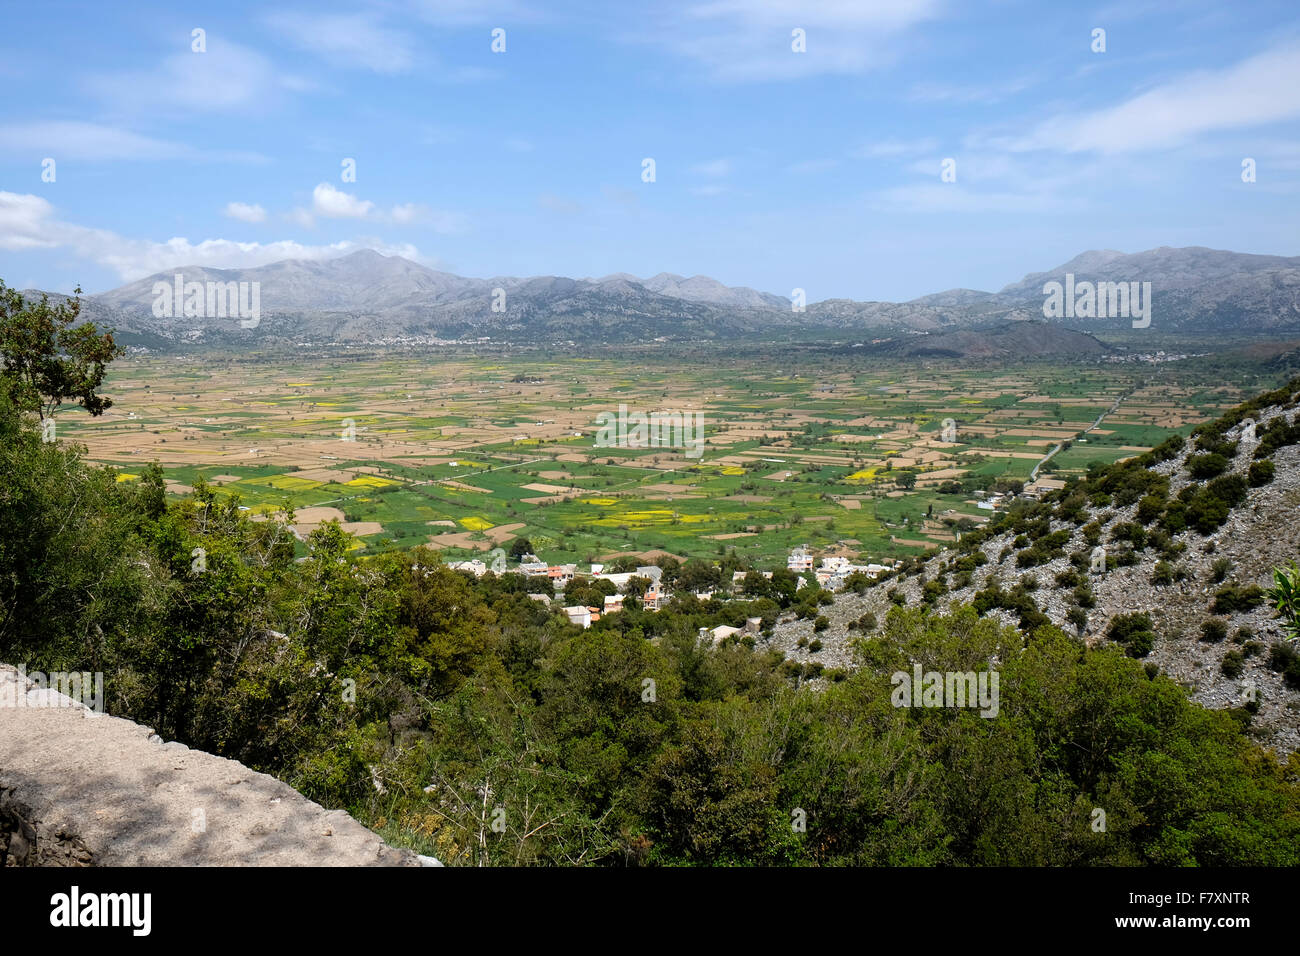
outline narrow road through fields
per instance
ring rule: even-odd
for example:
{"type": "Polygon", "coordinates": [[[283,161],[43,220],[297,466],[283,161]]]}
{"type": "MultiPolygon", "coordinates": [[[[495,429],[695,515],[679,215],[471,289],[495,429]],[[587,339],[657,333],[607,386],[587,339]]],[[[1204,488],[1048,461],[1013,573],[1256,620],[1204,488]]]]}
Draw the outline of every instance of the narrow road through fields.
{"type": "MultiPolygon", "coordinates": [[[[1094,422],[1087,428],[1079,434],[1086,434],[1096,429],[1107,415],[1112,414],[1119,406],[1123,400],[1133,393],[1130,391],[1116,399],[1110,408],[1100,414],[1094,422]]],[[[1044,465],[1062,449],[1064,443],[1058,443],[1032,468],[1029,478],[1029,482],[1035,481],[1039,471],[1044,465]]]]}

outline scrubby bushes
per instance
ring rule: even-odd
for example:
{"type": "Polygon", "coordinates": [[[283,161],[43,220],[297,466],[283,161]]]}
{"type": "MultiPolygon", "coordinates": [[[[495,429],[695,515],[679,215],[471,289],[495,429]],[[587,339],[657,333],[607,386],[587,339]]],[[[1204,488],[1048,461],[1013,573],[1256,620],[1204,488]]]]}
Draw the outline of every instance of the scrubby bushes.
{"type": "Polygon", "coordinates": [[[1153,647],[1156,636],[1152,629],[1152,624],[1149,614],[1143,612],[1119,615],[1112,619],[1107,631],[1107,637],[1123,647],[1128,656],[1138,658],[1146,656],[1153,647]]]}
{"type": "Polygon", "coordinates": [[[1201,633],[1201,640],[1207,642],[1216,643],[1224,641],[1228,634],[1228,630],[1226,622],[1220,618],[1209,618],[1203,622],[1201,633]]]}
{"type": "Polygon", "coordinates": [[[1250,610],[1264,603],[1265,593],[1258,585],[1251,585],[1244,587],[1236,583],[1232,583],[1216,591],[1210,609],[1213,614],[1230,614],[1250,610]]]}

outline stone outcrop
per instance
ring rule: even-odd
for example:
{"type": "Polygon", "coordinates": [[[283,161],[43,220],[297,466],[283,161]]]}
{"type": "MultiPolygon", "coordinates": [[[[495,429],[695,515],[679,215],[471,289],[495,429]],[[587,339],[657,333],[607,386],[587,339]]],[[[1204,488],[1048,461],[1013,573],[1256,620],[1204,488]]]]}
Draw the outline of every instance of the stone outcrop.
{"type": "Polygon", "coordinates": [[[437,861],[391,847],[343,811],[329,811],[278,780],[230,760],[160,740],[150,728],[93,711],[66,696],[40,688],[13,668],[0,664],[0,862],[5,865],[74,866],[299,866],[437,866],[437,861]]]}

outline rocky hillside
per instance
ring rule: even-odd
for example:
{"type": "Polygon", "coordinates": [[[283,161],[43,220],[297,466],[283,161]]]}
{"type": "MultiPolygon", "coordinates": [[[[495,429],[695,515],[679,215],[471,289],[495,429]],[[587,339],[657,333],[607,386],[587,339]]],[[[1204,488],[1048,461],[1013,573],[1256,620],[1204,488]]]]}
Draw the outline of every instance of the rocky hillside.
{"type": "Polygon", "coordinates": [[[1300,751],[1300,661],[1264,591],[1273,585],[1273,569],[1300,558],[1300,383],[1300,378],[1199,428],[1188,440],[1174,439],[1148,453],[1094,473],[1039,502],[1021,502],[951,548],[911,562],[901,573],[858,594],[842,593],[823,611],[831,626],[815,635],[812,621],[782,620],[768,642],[796,662],[839,668],[852,667],[854,642],[869,638],[894,604],[927,604],[939,611],[962,601],[1027,631],[1048,621],[1092,644],[1114,641],[1185,686],[1195,701],[1212,708],[1236,708],[1259,741],[1280,751],[1300,751]]]}

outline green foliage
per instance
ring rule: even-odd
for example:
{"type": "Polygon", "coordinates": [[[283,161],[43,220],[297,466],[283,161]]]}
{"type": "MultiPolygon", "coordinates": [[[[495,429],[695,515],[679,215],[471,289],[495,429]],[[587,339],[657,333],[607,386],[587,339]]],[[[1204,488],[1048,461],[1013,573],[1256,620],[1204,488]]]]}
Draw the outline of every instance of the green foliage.
{"type": "MultiPolygon", "coordinates": [[[[433,853],[451,865],[1105,865],[1300,866],[1300,757],[1282,761],[1252,744],[1238,718],[1194,705],[1180,687],[1111,646],[1093,648],[1051,626],[1026,585],[988,587],[969,605],[942,614],[927,606],[893,608],[883,623],[864,613],[853,672],[793,661],[734,642],[715,648],[697,640],[698,628],[759,617],[769,628],[783,607],[818,616],[822,594],[780,569],[766,592],[728,603],[682,600],[658,614],[630,605],[583,632],[531,598],[518,575],[473,577],[447,569],[430,549],[357,559],[344,529],[329,522],[312,534],[299,561],[291,533],[278,521],[250,521],[237,500],[196,481],[191,497],[166,504],[161,470],[148,467],[137,482],[117,482],[112,470],[86,467],[75,448],[39,441],[14,376],[0,376],[0,656],[43,668],[105,671],[109,711],[284,779],[329,806],[346,808],[391,841],[433,853]],[[941,671],[998,672],[999,714],[988,719],[972,708],[894,707],[892,674],[914,666],[941,671]],[[1019,629],[980,615],[997,606],[1018,615],[1019,629]],[[1094,806],[1108,808],[1104,840],[1089,827],[1094,806]]],[[[1146,614],[1113,620],[1108,635],[1134,657],[1147,653],[1154,636],[1146,614]]],[[[1039,554],[1063,548],[1037,511],[1019,529],[1039,554]]],[[[1110,491],[1119,499],[1154,494],[1158,484],[1125,469],[1110,491]]],[[[683,586],[715,583],[719,568],[689,563],[664,571],[683,586]]],[[[1289,681],[1300,682],[1294,649],[1279,643],[1270,659],[1289,681]]],[[[573,595],[599,596],[599,586],[578,585],[573,595]]]]}
{"type": "Polygon", "coordinates": [[[1224,675],[1234,679],[1240,676],[1244,669],[1244,656],[1241,651],[1235,650],[1230,650],[1225,655],[1221,663],[1221,670],[1224,675]]]}
{"type": "Polygon", "coordinates": [[[1294,688],[1300,688],[1300,655],[1293,644],[1278,642],[1272,646],[1268,663],[1271,669],[1282,674],[1287,686],[1294,688]]]}
{"type": "Polygon", "coordinates": [[[1230,614],[1250,610],[1264,603],[1266,592],[1257,585],[1251,585],[1244,587],[1234,582],[1216,591],[1215,596],[1210,608],[1212,614],[1230,614]]]}
{"type": "Polygon", "coordinates": [[[1275,464],[1270,460],[1260,460],[1251,463],[1248,470],[1248,479],[1251,487],[1260,487],[1271,483],[1275,476],[1275,464]]]}
{"type": "Polygon", "coordinates": [[[1214,583],[1222,583],[1231,571],[1233,567],[1232,561],[1225,557],[1215,559],[1211,566],[1210,580],[1214,583]]]}
{"type": "Polygon", "coordinates": [[[1123,646],[1129,656],[1139,658],[1149,653],[1153,646],[1156,637],[1152,629],[1152,623],[1149,615],[1143,612],[1119,615],[1112,619],[1107,632],[1107,638],[1123,646]]]}
{"type": "Polygon", "coordinates": [[[1217,453],[1189,456],[1187,460],[1187,470],[1192,477],[1198,480],[1206,480],[1223,474],[1229,466],[1230,462],[1224,455],[1217,453]]]}
{"type": "Polygon", "coordinates": [[[1225,640],[1228,634],[1228,628],[1226,622],[1220,618],[1210,618],[1205,620],[1202,626],[1201,639],[1203,641],[1216,643],[1225,640]]]}
{"type": "Polygon", "coordinates": [[[54,306],[43,294],[39,302],[27,302],[17,290],[10,289],[0,280],[0,358],[5,376],[10,380],[13,400],[18,407],[47,416],[66,399],[74,400],[93,416],[101,415],[113,402],[98,393],[108,363],[123,352],[108,333],[101,333],[89,321],[73,325],[80,312],[79,287],[74,298],[54,306]]]}
{"type": "Polygon", "coordinates": [[[1265,594],[1273,603],[1281,619],[1289,640],[1296,641],[1300,636],[1300,569],[1293,560],[1288,566],[1274,569],[1274,586],[1265,594]]]}

